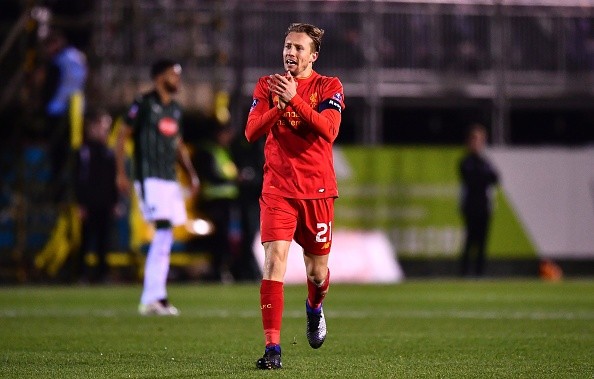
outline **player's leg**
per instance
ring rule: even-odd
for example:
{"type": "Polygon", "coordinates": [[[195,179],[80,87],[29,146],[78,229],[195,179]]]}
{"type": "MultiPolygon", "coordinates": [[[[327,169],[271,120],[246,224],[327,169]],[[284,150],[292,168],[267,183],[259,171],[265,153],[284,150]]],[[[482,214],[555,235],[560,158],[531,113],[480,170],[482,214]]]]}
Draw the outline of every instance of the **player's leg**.
{"type": "Polygon", "coordinates": [[[265,257],[263,271],[263,277],[260,289],[260,301],[262,320],[265,338],[265,355],[257,361],[257,367],[263,369],[272,369],[281,368],[282,364],[280,359],[281,353],[280,342],[282,321],[282,317],[284,306],[284,290],[283,285],[284,275],[286,271],[288,254],[290,241],[273,241],[264,243],[265,257]]]}
{"type": "Polygon", "coordinates": [[[155,232],[149,248],[145,264],[144,283],[139,310],[140,314],[178,315],[179,311],[169,303],[166,287],[169,269],[171,249],[173,242],[173,226],[182,223],[185,219],[185,210],[181,193],[177,183],[173,181],[169,181],[153,178],[149,178],[145,180],[142,188],[137,186],[139,197],[142,201],[142,208],[145,219],[153,222],[155,226],[155,232]]]}
{"type": "Polygon", "coordinates": [[[168,220],[155,220],[155,232],[148,251],[145,263],[143,292],[141,298],[141,304],[139,308],[139,312],[144,315],[152,314],[163,315],[176,315],[179,313],[177,309],[169,304],[166,287],[167,278],[169,269],[171,247],[173,240],[173,232],[171,224],[168,220]]]}
{"type": "Polygon", "coordinates": [[[308,253],[304,251],[304,260],[306,269],[308,290],[308,296],[307,301],[310,308],[316,309],[320,308],[329,288],[330,280],[330,272],[328,268],[328,261],[329,255],[317,255],[308,253]]]}
{"type": "Polygon", "coordinates": [[[283,282],[287,264],[287,260],[290,243],[290,241],[279,241],[264,242],[265,257],[263,271],[263,277],[260,289],[260,294],[262,319],[265,337],[266,348],[275,345],[280,345],[280,337],[284,304],[284,293],[283,282]]]}
{"type": "Polygon", "coordinates": [[[261,236],[265,254],[262,279],[260,289],[260,303],[265,340],[265,355],[257,361],[257,367],[261,369],[277,369],[282,367],[280,342],[283,310],[284,306],[284,290],[283,285],[287,264],[288,253],[295,229],[297,213],[293,210],[289,200],[276,196],[270,196],[265,194],[260,198],[261,220],[261,236]]]}
{"type": "Polygon", "coordinates": [[[295,239],[304,248],[304,261],[306,270],[308,294],[306,302],[307,330],[306,335],[310,346],[316,349],[322,345],[327,335],[326,323],[322,305],[330,284],[330,272],[328,268],[328,262],[332,239],[333,206],[334,202],[333,198],[328,199],[308,200],[301,201],[301,211],[302,221],[298,226],[295,235],[295,239]]]}
{"type": "Polygon", "coordinates": [[[317,255],[308,253],[304,251],[304,258],[307,275],[307,280],[308,294],[306,302],[306,311],[307,321],[306,336],[311,347],[315,349],[321,347],[325,340],[327,333],[326,321],[323,310],[323,301],[328,291],[330,282],[330,272],[328,268],[328,259],[329,255],[317,255]]]}

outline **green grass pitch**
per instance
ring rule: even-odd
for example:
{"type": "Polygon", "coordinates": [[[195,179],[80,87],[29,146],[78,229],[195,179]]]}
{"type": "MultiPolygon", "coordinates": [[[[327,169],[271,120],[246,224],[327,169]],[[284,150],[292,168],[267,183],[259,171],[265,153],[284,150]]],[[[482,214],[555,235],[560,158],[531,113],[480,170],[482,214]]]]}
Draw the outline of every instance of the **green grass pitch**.
{"type": "Polygon", "coordinates": [[[135,313],[141,286],[59,287],[0,287],[0,378],[348,378],[594,378],[594,280],[570,280],[554,283],[531,280],[436,280],[412,280],[396,285],[332,285],[325,306],[329,333],[325,344],[318,350],[311,349],[306,341],[304,307],[306,286],[286,286],[282,340],[284,369],[264,372],[255,369],[255,362],[263,352],[258,285],[226,285],[176,284],[169,287],[170,297],[183,313],[177,318],[142,317],[135,313]]]}

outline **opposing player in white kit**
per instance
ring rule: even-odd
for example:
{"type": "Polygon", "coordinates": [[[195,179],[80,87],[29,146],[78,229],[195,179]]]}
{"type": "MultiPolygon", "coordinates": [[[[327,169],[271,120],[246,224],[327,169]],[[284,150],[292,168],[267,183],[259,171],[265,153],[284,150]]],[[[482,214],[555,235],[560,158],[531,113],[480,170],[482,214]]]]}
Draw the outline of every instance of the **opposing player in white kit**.
{"type": "Polygon", "coordinates": [[[154,89],[138,97],[130,106],[124,118],[125,124],[119,136],[116,150],[117,172],[117,183],[120,190],[126,194],[131,186],[125,169],[125,159],[124,146],[127,139],[132,138],[134,142],[133,172],[134,176],[134,185],[144,218],[155,225],[155,233],[150,245],[145,264],[144,283],[139,309],[141,315],[179,315],[178,309],[169,303],[166,287],[173,236],[172,226],[183,225],[186,220],[186,211],[182,191],[177,179],[175,167],[178,160],[189,175],[193,195],[198,191],[199,180],[181,136],[181,122],[182,110],[180,106],[172,97],[179,87],[181,76],[181,66],[170,59],[155,62],[151,69],[151,76],[154,82],[154,89]]]}

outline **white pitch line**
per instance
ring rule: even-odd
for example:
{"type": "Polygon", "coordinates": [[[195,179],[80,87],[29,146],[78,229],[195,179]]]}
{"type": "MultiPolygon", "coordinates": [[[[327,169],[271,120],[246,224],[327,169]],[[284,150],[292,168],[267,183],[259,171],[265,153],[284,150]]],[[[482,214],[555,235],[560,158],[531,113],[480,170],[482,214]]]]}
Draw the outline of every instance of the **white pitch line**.
{"type": "MultiPolygon", "coordinates": [[[[445,318],[449,319],[506,320],[594,320],[594,312],[588,311],[565,312],[561,311],[478,311],[452,310],[434,310],[430,311],[418,310],[370,311],[340,311],[326,310],[326,318],[339,319],[382,319],[403,318],[432,319],[445,318]]],[[[0,318],[22,318],[69,317],[95,317],[108,318],[137,316],[136,311],[132,308],[128,311],[109,309],[72,308],[66,310],[58,309],[21,310],[17,309],[0,309],[0,318]]],[[[192,308],[188,309],[181,308],[181,317],[204,318],[259,318],[261,314],[256,310],[212,309],[208,310],[192,308]]],[[[285,311],[282,317],[296,319],[304,318],[304,311],[285,311]]]]}

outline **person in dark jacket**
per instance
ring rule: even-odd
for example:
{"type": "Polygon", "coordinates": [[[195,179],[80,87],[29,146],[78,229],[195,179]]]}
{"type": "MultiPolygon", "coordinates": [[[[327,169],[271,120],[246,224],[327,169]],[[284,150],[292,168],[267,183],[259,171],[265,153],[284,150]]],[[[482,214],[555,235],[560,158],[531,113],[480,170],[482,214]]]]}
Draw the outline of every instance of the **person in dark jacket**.
{"type": "Polygon", "coordinates": [[[471,261],[474,257],[474,275],[481,277],[484,273],[486,244],[492,210],[492,195],[494,187],[499,181],[499,176],[496,170],[484,154],[487,136],[485,126],[478,124],[472,124],[469,130],[467,142],[468,151],[460,163],[459,169],[462,184],[461,193],[461,211],[465,226],[466,235],[460,260],[462,276],[472,276],[471,261]]]}
{"type": "Polygon", "coordinates": [[[88,64],[84,53],[69,43],[64,33],[59,30],[52,30],[44,41],[44,46],[47,57],[47,64],[44,70],[45,79],[41,90],[43,101],[46,135],[49,143],[52,178],[54,185],[54,199],[59,202],[69,199],[70,191],[65,191],[67,183],[72,179],[68,176],[72,173],[72,157],[83,139],[83,118],[86,80],[88,76],[88,64]]]}
{"type": "Polygon", "coordinates": [[[118,191],[116,185],[116,173],[115,156],[113,150],[108,147],[107,140],[111,126],[111,118],[106,111],[91,111],[85,116],[86,138],[77,155],[75,176],[76,180],[75,189],[77,203],[82,224],[82,234],[81,249],[78,262],[80,281],[103,282],[107,279],[108,267],[106,260],[106,255],[115,211],[118,200],[118,191]],[[97,262],[94,273],[86,263],[87,255],[94,246],[97,262]]]}
{"type": "Polygon", "coordinates": [[[200,211],[206,215],[215,225],[213,234],[210,239],[210,248],[212,256],[212,271],[209,279],[219,282],[228,282],[238,279],[238,274],[234,270],[235,262],[238,258],[240,246],[241,230],[240,210],[238,204],[239,191],[238,184],[238,170],[231,154],[230,145],[234,135],[232,128],[227,125],[213,127],[211,138],[207,139],[197,146],[195,157],[195,165],[199,173],[201,184],[198,204],[200,211]]]}
{"type": "MultiPolygon", "coordinates": [[[[257,281],[261,280],[261,271],[254,255],[254,240],[259,233],[260,223],[259,200],[262,189],[264,158],[264,140],[260,139],[254,143],[249,143],[243,135],[235,137],[231,145],[231,151],[233,159],[237,166],[238,172],[238,185],[239,189],[238,204],[241,216],[241,251],[235,265],[238,279],[242,281],[257,281]]],[[[257,242],[259,245],[259,237],[257,242]]]]}

